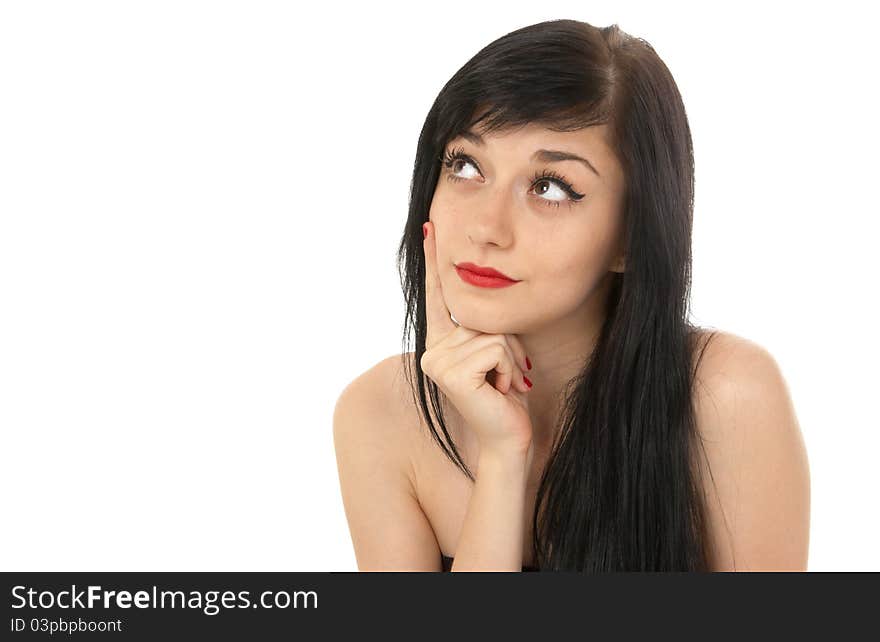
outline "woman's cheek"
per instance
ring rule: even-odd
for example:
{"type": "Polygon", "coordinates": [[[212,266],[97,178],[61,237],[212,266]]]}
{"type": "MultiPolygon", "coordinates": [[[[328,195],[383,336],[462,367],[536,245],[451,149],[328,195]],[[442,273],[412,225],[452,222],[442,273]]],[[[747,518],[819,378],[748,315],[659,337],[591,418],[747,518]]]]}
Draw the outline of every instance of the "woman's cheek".
{"type": "Polygon", "coordinates": [[[560,263],[548,281],[554,283],[556,287],[548,288],[548,294],[557,300],[566,304],[579,302],[597,286],[605,272],[599,262],[591,259],[592,254],[572,254],[567,261],[560,263]]]}

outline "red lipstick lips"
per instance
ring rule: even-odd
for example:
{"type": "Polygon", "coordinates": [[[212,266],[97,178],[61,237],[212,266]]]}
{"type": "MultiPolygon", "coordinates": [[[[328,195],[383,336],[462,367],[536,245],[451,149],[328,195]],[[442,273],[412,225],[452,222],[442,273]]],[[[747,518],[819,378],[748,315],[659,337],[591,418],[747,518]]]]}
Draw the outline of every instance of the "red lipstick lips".
{"type": "Polygon", "coordinates": [[[490,267],[483,267],[467,262],[455,264],[456,272],[462,280],[468,283],[479,287],[494,288],[506,287],[515,284],[519,280],[515,280],[490,267]]]}

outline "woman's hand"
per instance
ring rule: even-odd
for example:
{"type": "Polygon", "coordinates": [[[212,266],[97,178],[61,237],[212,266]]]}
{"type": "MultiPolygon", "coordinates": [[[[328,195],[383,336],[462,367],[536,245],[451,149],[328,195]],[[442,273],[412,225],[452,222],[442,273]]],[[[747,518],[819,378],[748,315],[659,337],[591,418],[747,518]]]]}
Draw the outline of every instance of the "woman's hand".
{"type": "Polygon", "coordinates": [[[522,370],[526,365],[524,348],[513,334],[486,334],[455,324],[446,305],[437,271],[435,236],[432,222],[427,222],[424,227],[428,234],[424,240],[426,309],[426,349],[420,361],[421,367],[450,400],[470,428],[476,432],[481,451],[505,456],[530,455],[532,451],[532,430],[527,397],[529,386],[524,382],[522,370]]]}

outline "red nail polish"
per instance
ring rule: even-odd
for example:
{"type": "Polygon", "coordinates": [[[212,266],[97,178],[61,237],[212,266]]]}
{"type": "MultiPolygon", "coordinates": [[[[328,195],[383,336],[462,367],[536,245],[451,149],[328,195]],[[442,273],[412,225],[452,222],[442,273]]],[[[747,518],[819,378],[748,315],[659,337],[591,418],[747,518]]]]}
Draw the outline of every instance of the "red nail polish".
{"type": "Polygon", "coordinates": [[[423,237],[426,238],[428,233],[426,223],[422,225],[423,233],[423,237]]]}
{"type": "Polygon", "coordinates": [[[526,355],[526,361],[527,369],[530,370],[532,369],[532,366],[528,357],[526,355]]]}
{"type": "Polygon", "coordinates": [[[532,383],[527,377],[523,376],[524,381],[529,388],[532,388],[533,384],[532,383]]]}

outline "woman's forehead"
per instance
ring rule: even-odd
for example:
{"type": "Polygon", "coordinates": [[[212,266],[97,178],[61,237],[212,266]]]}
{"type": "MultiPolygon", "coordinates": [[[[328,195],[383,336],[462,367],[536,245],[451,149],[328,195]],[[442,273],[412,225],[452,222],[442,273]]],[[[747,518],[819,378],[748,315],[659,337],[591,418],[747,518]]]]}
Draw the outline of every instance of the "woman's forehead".
{"type": "Polygon", "coordinates": [[[557,142],[586,145],[593,147],[607,148],[607,142],[608,124],[593,125],[573,131],[561,131],[552,129],[543,124],[537,123],[526,124],[506,127],[492,131],[488,131],[480,125],[475,125],[455,135],[451,140],[464,139],[479,146],[495,140],[509,140],[543,142],[557,142]]]}
{"type": "Polygon", "coordinates": [[[607,142],[606,135],[608,126],[604,124],[590,126],[574,131],[560,131],[551,129],[542,124],[529,123],[524,125],[497,130],[490,132],[475,126],[453,137],[450,142],[466,140],[479,148],[500,144],[506,146],[511,145],[523,149],[524,153],[530,154],[537,150],[550,150],[568,152],[587,158],[598,174],[603,176],[602,167],[613,173],[616,162],[614,155],[607,142]]]}

